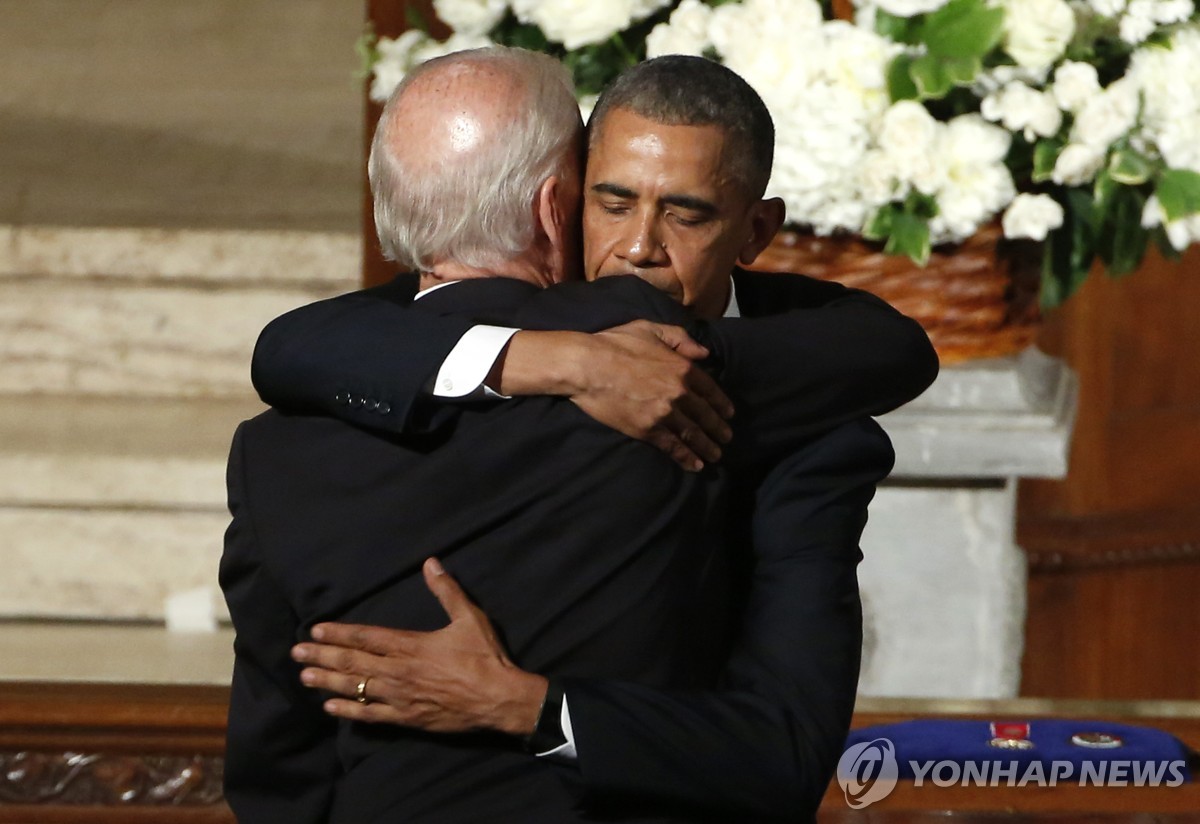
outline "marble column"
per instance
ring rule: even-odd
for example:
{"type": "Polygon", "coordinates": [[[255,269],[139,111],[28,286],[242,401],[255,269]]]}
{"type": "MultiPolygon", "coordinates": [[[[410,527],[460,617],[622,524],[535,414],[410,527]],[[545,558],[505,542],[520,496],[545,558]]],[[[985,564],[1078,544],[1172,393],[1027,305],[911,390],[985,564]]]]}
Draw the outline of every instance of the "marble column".
{"type": "Polygon", "coordinates": [[[978,361],[945,369],[924,396],[879,420],[893,440],[897,455],[896,469],[875,497],[862,543],[864,558],[859,574],[864,603],[865,637],[860,694],[872,696],[1003,698],[1018,695],[1024,629],[1026,573],[1024,558],[1014,539],[1016,482],[1021,477],[1055,478],[1065,475],[1077,393],[1075,377],[1062,363],[1030,348],[1016,357],[978,361]]]}

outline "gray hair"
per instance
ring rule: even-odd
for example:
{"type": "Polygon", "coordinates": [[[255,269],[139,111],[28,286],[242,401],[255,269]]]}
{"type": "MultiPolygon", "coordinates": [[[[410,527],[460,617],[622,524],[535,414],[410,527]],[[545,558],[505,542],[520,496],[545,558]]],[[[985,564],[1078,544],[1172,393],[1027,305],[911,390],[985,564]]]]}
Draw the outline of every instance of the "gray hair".
{"type": "Polygon", "coordinates": [[[734,71],[706,58],[683,55],[666,55],[640,63],[623,72],[600,96],[588,124],[589,146],[593,146],[602,130],[605,118],[613,109],[623,109],[663,125],[716,126],[724,131],[732,147],[734,172],[755,201],[762,197],[771,176],[774,148],[774,124],[768,109],[756,91],[734,71]]]}
{"type": "Polygon", "coordinates": [[[561,63],[546,55],[513,48],[491,47],[453,53],[416,66],[394,91],[384,109],[372,143],[368,166],[377,232],[384,256],[406,267],[428,271],[436,260],[448,260],[478,268],[488,268],[512,259],[528,249],[534,240],[533,202],[545,179],[562,171],[581,123],[569,73],[561,63]],[[505,133],[462,162],[443,168],[429,165],[408,170],[389,148],[404,136],[394,134],[392,114],[401,96],[414,80],[433,69],[451,62],[479,66],[494,66],[522,82],[527,96],[526,104],[505,127],[505,133]]]}

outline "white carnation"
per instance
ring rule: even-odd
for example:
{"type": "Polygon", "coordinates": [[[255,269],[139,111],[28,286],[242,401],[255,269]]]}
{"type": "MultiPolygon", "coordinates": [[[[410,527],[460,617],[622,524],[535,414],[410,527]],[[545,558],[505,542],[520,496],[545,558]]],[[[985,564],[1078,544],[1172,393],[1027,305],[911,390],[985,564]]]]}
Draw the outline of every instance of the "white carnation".
{"type": "Polygon", "coordinates": [[[1169,48],[1149,47],[1139,49],[1133,56],[1127,77],[1140,91],[1143,104],[1141,136],[1152,143],[1170,167],[1200,171],[1200,117],[1200,84],[1184,82],[1180,78],[1200,77],[1200,29],[1189,28],[1178,31],[1171,39],[1169,48]]]}
{"type": "Polygon", "coordinates": [[[875,5],[892,15],[903,17],[909,17],[934,11],[945,5],[948,0],[876,0],[875,5]]]}
{"type": "Polygon", "coordinates": [[[708,30],[713,11],[711,7],[697,0],[684,0],[673,12],[668,22],[657,25],[646,38],[647,57],[652,58],[667,54],[680,54],[699,55],[711,45],[708,30]]]}
{"type": "Polygon", "coordinates": [[[1147,39],[1156,29],[1156,24],[1153,14],[1154,0],[1133,0],[1129,5],[1125,14],[1121,17],[1119,25],[1119,34],[1122,40],[1134,45],[1138,45],[1147,39]]]}
{"type": "Polygon", "coordinates": [[[1020,66],[1028,68],[1045,68],[1052,64],[1063,54],[1075,31],[1075,13],[1065,0],[1003,0],[1004,9],[1005,49],[1020,66]]]}
{"type": "Polygon", "coordinates": [[[1150,196],[1144,208],[1140,225],[1148,229],[1163,226],[1169,242],[1178,251],[1183,251],[1194,243],[1200,242],[1200,213],[1189,215],[1166,224],[1166,213],[1156,196],[1150,196]]]}
{"type": "Polygon", "coordinates": [[[1038,137],[1050,137],[1057,133],[1062,124],[1062,114],[1055,100],[1050,94],[1037,91],[1022,83],[1013,82],[1007,85],[998,92],[985,97],[981,104],[981,114],[988,120],[1001,123],[1011,131],[1022,131],[1026,140],[1032,142],[1038,137]]]}
{"type": "Polygon", "coordinates": [[[934,196],[940,212],[930,223],[933,242],[960,241],[975,233],[982,224],[991,219],[1011,202],[1016,193],[1011,174],[1004,162],[1012,138],[1007,131],[988,123],[977,115],[970,114],[958,117],[946,124],[937,143],[937,156],[944,169],[944,181],[934,196]]]}
{"type": "Polygon", "coordinates": [[[1082,185],[1092,181],[1104,163],[1107,151],[1102,147],[1097,147],[1085,144],[1068,144],[1059,155],[1052,171],[1052,179],[1056,184],[1072,186],[1082,185]]]}
{"type": "Polygon", "coordinates": [[[1127,76],[1111,84],[1099,94],[1090,98],[1077,113],[1071,132],[1071,141],[1106,150],[1115,141],[1130,131],[1135,124],[1139,105],[1139,90],[1131,77],[1127,76]]]}
{"type": "Polygon", "coordinates": [[[1095,65],[1087,63],[1066,61],[1055,70],[1052,93],[1057,103],[1063,110],[1074,113],[1080,110],[1087,101],[1098,94],[1101,90],[1095,65]]]}
{"type": "Polygon", "coordinates": [[[1039,241],[1043,241],[1051,230],[1062,226],[1064,217],[1063,208],[1052,198],[1043,194],[1031,194],[1023,193],[1017,195],[1003,215],[1002,226],[1005,236],[1011,239],[1027,238],[1039,241]]]}
{"type": "Polygon", "coordinates": [[[470,35],[481,35],[486,34],[501,21],[508,9],[508,0],[433,0],[433,7],[438,17],[455,31],[470,35]]]}
{"type": "Polygon", "coordinates": [[[538,26],[549,40],[560,43],[569,50],[605,41],[630,25],[669,5],[672,0],[605,0],[599,3],[588,0],[512,0],[513,10],[520,22],[538,26]]]}

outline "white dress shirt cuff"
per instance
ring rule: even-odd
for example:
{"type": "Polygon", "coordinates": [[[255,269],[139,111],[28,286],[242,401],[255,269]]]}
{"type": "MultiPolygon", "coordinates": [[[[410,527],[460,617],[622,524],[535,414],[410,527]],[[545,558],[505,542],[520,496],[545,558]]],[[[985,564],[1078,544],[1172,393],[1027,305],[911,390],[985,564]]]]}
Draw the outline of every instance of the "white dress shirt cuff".
{"type": "Polygon", "coordinates": [[[563,735],[566,741],[554,749],[541,753],[537,753],[537,757],[553,758],[557,760],[572,763],[577,762],[577,754],[569,712],[567,699],[564,694],[560,716],[560,721],[563,735]]]}
{"type": "Polygon", "coordinates": [[[513,328],[479,325],[471,328],[462,336],[446,358],[438,372],[432,390],[434,397],[464,401],[509,397],[500,394],[487,387],[484,382],[511,338],[519,330],[513,328]]]}

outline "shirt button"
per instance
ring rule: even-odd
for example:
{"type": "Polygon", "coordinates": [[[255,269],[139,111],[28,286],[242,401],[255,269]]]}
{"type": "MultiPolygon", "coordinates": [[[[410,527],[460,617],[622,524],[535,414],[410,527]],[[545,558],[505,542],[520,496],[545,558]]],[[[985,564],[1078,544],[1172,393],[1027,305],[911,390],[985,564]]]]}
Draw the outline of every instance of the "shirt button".
{"type": "Polygon", "coordinates": [[[441,384],[444,391],[453,391],[454,388],[454,384],[452,380],[448,378],[442,380],[441,384]]]}

